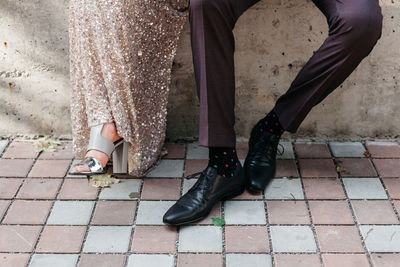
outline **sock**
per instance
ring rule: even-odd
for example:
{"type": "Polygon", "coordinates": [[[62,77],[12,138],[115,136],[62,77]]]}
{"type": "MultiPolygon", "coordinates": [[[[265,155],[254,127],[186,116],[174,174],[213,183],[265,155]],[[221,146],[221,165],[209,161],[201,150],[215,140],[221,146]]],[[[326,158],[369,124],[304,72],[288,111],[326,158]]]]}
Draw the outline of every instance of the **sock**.
{"type": "Polygon", "coordinates": [[[283,134],[284,130],[282,126],[279,121],[277,114],[272,110],[273,111],[269,112],[261,121],[264,122],[261,124],[260,131],[265,132],[269,132],[276,135],[280,137],[283,134]]]}
{"type": "Polygon", "coordinates": [[[209,161],[208,166],[215,168],[217,170],[218,174],[224,177],[228,178],[233,176],[237,166],[239,165],[239,160],[235,148],[219,147],[209,147],[209,161]]]}

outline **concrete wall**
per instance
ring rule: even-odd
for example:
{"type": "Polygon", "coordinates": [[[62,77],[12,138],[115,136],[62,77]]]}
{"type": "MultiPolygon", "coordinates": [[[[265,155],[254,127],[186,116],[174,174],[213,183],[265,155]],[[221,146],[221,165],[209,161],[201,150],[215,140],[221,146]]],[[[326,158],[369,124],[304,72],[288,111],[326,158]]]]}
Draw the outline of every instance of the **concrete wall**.
{"type": "MultiPolygon", "coordinates": [[[[69,98],[68,41],[68,0],[0,0],[0,136],[21,135],[52,135],[66,137],[70,137],[69,98]]],[[[278,97],[285,92],[301,67],[323,41],[327,34],[327,27],[325,19],[310,0],[263,0],[240,18],[235,29],[237,44],[236,52],[237,98],[236,102],[237,130],[238,135],[244,137],[248,136],[252,126],[263,114],[269,111],[278,97]]],[[[367,58],[345,83],[320,105],[313,110],[296,135],[287,135],[286,137],[344,139],[381,138],[397,138],[400,132],[400,96],[399,92],[400,70],[400,1],[384,0],[381,3],[384,15],[384,29],[382,38],[370,57],[367,58]]],[[[172,140],[197,138],[198,107],[191,58],[188,24],[185,26],[173,70],[173,79],[170,97],[167,135],[172,140]]]]}

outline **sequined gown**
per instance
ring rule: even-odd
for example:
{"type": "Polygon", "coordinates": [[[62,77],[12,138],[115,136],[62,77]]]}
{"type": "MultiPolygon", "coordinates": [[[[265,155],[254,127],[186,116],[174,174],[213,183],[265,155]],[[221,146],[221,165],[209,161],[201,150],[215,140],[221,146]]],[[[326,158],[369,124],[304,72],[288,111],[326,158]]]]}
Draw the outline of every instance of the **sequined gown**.
{"type": "Polygon", "coordinates": [[[188,0],[70,0],[70,22],[69,26],[70,44],[71,110],[74,154],[78,158],[83,158],[86,152],[91,126],[111,122],[115,123],[118,133],[129,145],[128,163],[130,175],[141,177],[157,162],[165,138],[167,103],[172,63],[175,53],[180,32],[186,20],[188,0]]]}

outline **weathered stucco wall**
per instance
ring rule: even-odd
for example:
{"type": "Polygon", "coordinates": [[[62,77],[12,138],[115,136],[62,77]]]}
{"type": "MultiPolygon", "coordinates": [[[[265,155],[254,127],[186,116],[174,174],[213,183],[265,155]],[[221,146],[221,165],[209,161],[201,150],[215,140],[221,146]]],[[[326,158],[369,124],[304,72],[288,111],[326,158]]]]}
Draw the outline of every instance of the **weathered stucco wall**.
{"type": "MultiPolygon", "coordinates": [[[[19,135],[52,135],[70,137],[69,97],[68,34],[68,0],[55,1],[49,0],[0,0],[0,136],[19,135]]],[[[239,136],[247,137],[252,126],[256,121],[272,108],[276,99],[285,92],[301,67],[323,41],[327,34],[326,20],[310,0],[263,0],[239,18],[236,29],[236,50],[237,98],[236,102],[237,130],[239,136]]],[[[287,135],[287,137],[326,138],[332,139],[389,138],[397,138],[400,132],[400,96],[399,92],[400,72],[400,2],[391,0],[383,0],[384,26],[383,35],[370,57],[364,60],[360,66],[345,83],[320,105],[314,109],[301,127],[297,135],[287,135]]],[[[188,24],[186,25],[175,61],[170,97],[167,134],[170,139],[191,139],[197,136],[198,107],[192,66],[188,24]]]]}

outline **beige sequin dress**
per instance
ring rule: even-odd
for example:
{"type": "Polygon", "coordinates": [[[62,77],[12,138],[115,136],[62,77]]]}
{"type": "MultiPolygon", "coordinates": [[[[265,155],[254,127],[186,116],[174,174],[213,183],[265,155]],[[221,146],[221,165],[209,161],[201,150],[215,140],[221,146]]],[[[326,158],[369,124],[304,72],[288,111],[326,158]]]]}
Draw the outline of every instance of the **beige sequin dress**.
{"type": "Polygon", "coordinates": [[[172,63],[175,53],[180,32],[186,20],[188,0],[70,0],[70,43],[71,105],[74,153],[77,158],[83,158],[86,152],[89,138],[90,127],[109,122],[115,122],[118,133],[129,145],[129,173],[135,176],[142,176],[158,159],[165,138],[167,103],[172,63]]]}

